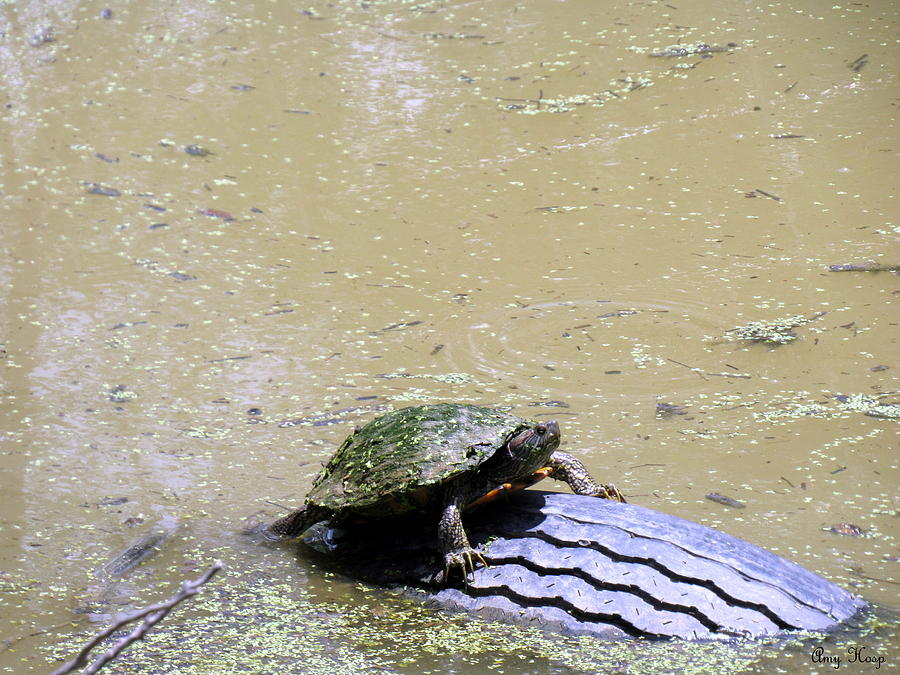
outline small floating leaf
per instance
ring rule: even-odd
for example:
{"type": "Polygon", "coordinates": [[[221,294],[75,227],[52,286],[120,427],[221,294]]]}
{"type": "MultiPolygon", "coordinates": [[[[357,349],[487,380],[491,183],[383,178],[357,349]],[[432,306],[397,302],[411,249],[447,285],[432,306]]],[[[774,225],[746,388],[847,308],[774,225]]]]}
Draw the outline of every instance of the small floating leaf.
{"type": "Polygon", "coordinates": [[[194,144],[185,146],[184,151],[190,155],[204,157],[213,153],[209,150],[201,146],[194,144]]]}
{"type": "Polygon", "coordinates": [[[95,194],[103,196],[117,197],[121,194],[119,190],[96,183],[88,184],[87,192],[91,194],[95,194]]]}
{"type": "Polygon", "coordinates": [[[226,221],[231,221],[235,219],[229,212],[213,208],[208,208],[198,211],[202,215],[222,219],[226,221]]]}

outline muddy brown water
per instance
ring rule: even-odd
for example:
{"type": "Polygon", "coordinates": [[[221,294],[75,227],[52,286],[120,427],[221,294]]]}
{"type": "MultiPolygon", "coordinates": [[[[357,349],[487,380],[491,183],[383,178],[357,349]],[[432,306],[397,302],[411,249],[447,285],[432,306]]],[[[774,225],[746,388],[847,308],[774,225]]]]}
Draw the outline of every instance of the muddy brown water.
{"type": "Polygon", "coordinates": [[[318,468],[350,429],[387,409],[441,399],[508,406],[521,415],[559,419],[566,448],[640,504],[716,527],[794,560],[885,608],[897,610],[898,420],[864,415],[867,406],[898,402],[898,276],[890,272],[828,272],[830,264],[897,264],[899,257],[896,194],[896,3],[535,2],[131,3],[113,5],[59,0],[0,4],[2,291],[0,464],[0,670],[46,673],[116,612],[158,601],[219,557],[230,567],[199,601],[167,619],[154,640],[123,657],[122,672],[477,672],[666,671],[688,663],[725,671],[829,672],[837,655],[850,670],[874,667],[849,660],[847,644],[900,663],[896,630],[888,624],[840,640],[771,645],[741,654],[638,644],[624,650],[446,616],[329,574],[311,557],[259,546],[237,534],[246,516],[272,517],[300,502],[318,468]],[[740,342],[732,330],[747,323],[819,314],[782,347],[740,342]],[[155,554],[114,580],[96,574],[116,553],[157,530],[172,532],[155,554]],[[705,499],[711,491],[741,501],[740,510],[705,499]],[[828,531],[847,522],[864,530],[859,538],[828,531]],[[656,416],[657,403],[685,406],[678,414],[656,416]],[[652,56],[673,45],[689,48],[682,56],[652,56]]]}

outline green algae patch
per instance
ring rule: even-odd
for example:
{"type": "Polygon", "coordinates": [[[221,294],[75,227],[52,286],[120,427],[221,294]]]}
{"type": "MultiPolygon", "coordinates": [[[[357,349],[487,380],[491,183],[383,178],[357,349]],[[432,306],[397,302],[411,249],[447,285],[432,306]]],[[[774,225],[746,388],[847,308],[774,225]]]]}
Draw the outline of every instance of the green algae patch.
{"type": "Polygon", "coordinates": [[[426,379],[441,383],[454,385],[459,384],[469,384],[478,383],[476,379],[470,374],[462,372],[434,373],[429,373],[415,374],[404,371],[396,371],[398,372],[384,373],[377,376],[381,379],[398,379],[419,378],[426,379]]]}
{"type": "Polygon", "coordinates": [[[727,332],[739,340],[762,343],[770,345],[783,345],[794,341],[799,338],[793,329],[804,325],[822,316],[822,312],[809,318],[799,315],[771,320],[751,322],[727,332]]]}
{"type": "MultiPolygon", "coordinates": [[[[497,97],[498,109],[528,115],[535,115],[545,113],[568,113],[581,107],[600,108],[613,101],[623,101],[634,91],[648,88],[665,79],[673,77],[682,78],[686,77],[686,71],[694,69],[697,64],[680,62],[664,70],[648,69],[631,73],[609,80],[606,87],[586,92],[561,92],[555,95],[545,96],[542,88],[538,98],[513,98],[497,97]]],[[[699,56],[705,59],[719,52],[730,52],[738,46],[735,42],[724,46],[713,45],[703,42],[671,45],[658,50],[630,46],[629,51],[654,57],[673,58],[699,56]]],[[[541,67],[549,72],[572,65],[569,61],[541,62],[541,67]]]]}
{"type": "Polygon", "coordinates": [[[862,413],[868,416],[885,419],[900,420],[900,404],[892,402],[883,402],[879,396],[857,393],[852,394],[838,394],[833,396],[834,404],[797,401],[791,402],[783,408],[773,409],[752,413],[755,418],[771,423],[779,419],[811,417],[826,419],[848,416],[849,413],[862,413]]]}
{"type": "Polygon", "coordinates": [[[868,416],[889,419],[900,420],[900,404],[896,403],[886,403],[880,402],[878,397],[864,394],[853,394],[849,395],[838,395],[834,397],[841,405],[844,409],[857,412],[861,412],[868,416]]]}
{"type": "MultiPolygon", "coordinates": [[[[578,93],[531,99],[517,99],[511,102],[505,99],[499,99],[498,106],[503,110],[533,115],[543,113],[566,113],[582,106],[601,107],[612,100],[620,100],[635,90],[646,88],[654,85],[654,80],[645,74],[630,75],[611,81],[608,89],[586,93],[578,93]]],[[[563,207],[550,207],[562,210],[563,207]]]]}
{"type": "Polygon", "coordinates": [[[726,45],[714,45],[703,42],[694,42],[694,43],[670,45],[661,49],[650,51],[648,55],[652,57],[672,58],[699,55],[703,56],[721,52],[730,52],[738,46],[736,43],[729,43],[726,45]]]}

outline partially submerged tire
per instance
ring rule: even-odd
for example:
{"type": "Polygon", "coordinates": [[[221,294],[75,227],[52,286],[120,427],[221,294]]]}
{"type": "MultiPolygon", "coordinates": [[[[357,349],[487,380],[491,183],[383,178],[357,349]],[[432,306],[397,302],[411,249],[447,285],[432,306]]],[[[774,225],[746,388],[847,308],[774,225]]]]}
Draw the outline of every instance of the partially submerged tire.
{"type": "Polygon", "coordinates": [[[829,630],[863,609],[865,602],[806,569],[741,540],[699,524],[637,506],[588,497],[528,490],[465,515],[465,523],[472,545],[481,548],[491,567],[477,569],[466,584],[452,576],[450,585],[437,584],[443,570],[432,527],[394,524],[348,531],[339,542],[337,560],[345,573],[382,585],[403,584],[419,590],[431,602],[493,618],[569,632],[617,637],[632,636],[701,639],[770,635],[788,630],[829,630]]]}

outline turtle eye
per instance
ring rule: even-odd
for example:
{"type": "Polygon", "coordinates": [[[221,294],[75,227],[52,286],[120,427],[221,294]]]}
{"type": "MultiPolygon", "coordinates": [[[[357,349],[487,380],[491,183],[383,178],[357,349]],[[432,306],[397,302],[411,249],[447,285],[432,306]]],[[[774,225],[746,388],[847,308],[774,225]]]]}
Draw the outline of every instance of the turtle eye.
{"type": "Polygon", "coordinates": [[[546,433],[547,429],[545,425],[541,424],[539,424],[534,428],[537,433],[542,435],[546,433]]]}

